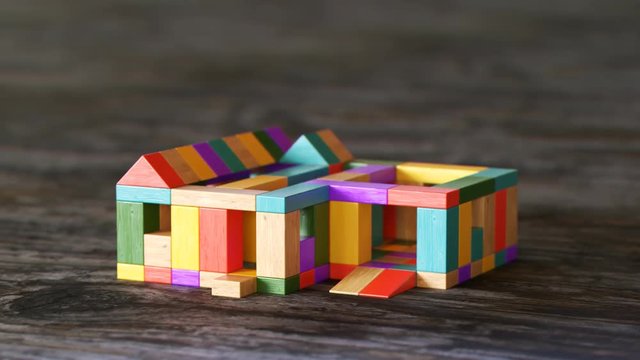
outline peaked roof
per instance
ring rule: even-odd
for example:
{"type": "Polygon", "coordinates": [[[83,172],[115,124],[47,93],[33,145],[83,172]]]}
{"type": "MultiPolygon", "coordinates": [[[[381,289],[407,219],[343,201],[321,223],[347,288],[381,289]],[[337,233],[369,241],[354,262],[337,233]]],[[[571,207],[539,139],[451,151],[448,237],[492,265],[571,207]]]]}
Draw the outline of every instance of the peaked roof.
{"type": "Polygon", "coordinates": [[[273,164],[279,161],[283,155],[292,145],[291,141],[279,127],[273,127],[261,131],[247,132],[210,141],[180,147],[144,155],[138,160],[120,180],[117,185],[140,186],[162,188],[173,188],[209,180],[241,171],[249,170],[273,164]]]}
{"type": "Polygon", "coordinates": [[[351,153],[330,129],[325,129],[315,132],[302,135],[295,142],[286,152],[279,161],[283,163],[304,164],[329,165],[351,161],[354,157],[351,153]]]}

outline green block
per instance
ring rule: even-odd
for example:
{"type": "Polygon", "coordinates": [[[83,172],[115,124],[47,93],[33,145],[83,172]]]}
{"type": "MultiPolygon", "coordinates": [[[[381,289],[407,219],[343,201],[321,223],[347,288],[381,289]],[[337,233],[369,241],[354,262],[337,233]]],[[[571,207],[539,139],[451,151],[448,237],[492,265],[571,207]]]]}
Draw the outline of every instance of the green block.
{"type": "Polygon", "coordinates": [[[501,251],[500,251],[495,254],[495,267],[498,267],[504,265],[506,262],[506,252],[507,251],[503,250],[501,251]]]}
{"type": "Polygon", "coordinates": [[[314,217],[315,255],[315,266],[321,266],[329,263],[329,202],[313,206],[314,212],[314,217]]]}
{"type": "Polygon", "coordinates": [[[120,263],[144,265],[144,234],[159,230],[159,205],[127,202],[122,202],[118,201],[116,210],[117,216],[117,261],[120,263]]]}
{"type": "Polygon", "coordinates": [[[318,151],[329,164],[335,164],[340,162],[339,158],[338,158],[328,146],[317,133],[311,133],[306,135],[309,140],[318,151]]]}
{"type": "Polygon", "coordinates": [[[378,259],[382,257],[383,257],[389,253],[389,251],[381,250],[377,249],[373,249],[372,252],[372,260],[378,259]]]}
{"type": "Polygon", "coordinates": [[[214,150],[217,154],[224,162],[233,172],[237,172],[242,171],[246,169],[244,165],[227,144],[221,139],[217,139],[209,142],[210,145],[214,150]]]}
{"type": "Polygon", "coordinates": [[[490,194],[494,192],[495,182],[493,178],[475,176],[475,175],[465,177],[446,183],[433,186],[436,187],[454,189],[459,189],[459,203],[461,204],[490,194]]]}
{"type": "Polygon", "coordinates": [[[498,191],[518,184],[518,170],[513,169],[489,168],[474,175],[476,176],[493,178],[495,183],[494,191],[498,191]]]}
{"type": "Polygon", "coordinates": [[[286,295],[294,292],[299,290],[299,275],[295,275],[284,279],[264,277],[257,277],[257,292],[260,293],[267,294],[286,295]]]}
{"type": "Polygon", "coordinates": [[[383,241],[383,224],[384,220],[383,213],[383,205],[371,205],[372,215],[372,245],[377,246],[382,245],[383,241]]]}
{"type": "Polygon", "coordinates": [[[300,238],[302,239],[306,237],[313,236],[315,232],[314,229],[315,228],[314,223],[314,206],[301,209],[300,216],[300,238]]]}
{"type": "Polygon", "coordinates": [[[473,227],[472,230],[471,254],[472,261],[482,260],[483,254],[483,228],[473,227]]]}
{"type": "Polygon", "coordinates": [[[270,136],[264,131],[260,130],[253,133],[259,141],[277,162],[283,154],[282,150],[280,148],[270,136]]]}

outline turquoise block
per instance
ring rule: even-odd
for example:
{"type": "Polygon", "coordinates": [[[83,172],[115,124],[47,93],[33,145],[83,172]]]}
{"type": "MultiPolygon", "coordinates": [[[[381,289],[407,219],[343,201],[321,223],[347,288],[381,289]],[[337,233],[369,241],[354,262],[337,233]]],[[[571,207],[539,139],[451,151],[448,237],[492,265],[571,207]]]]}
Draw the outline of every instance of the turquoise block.
{"type": "Polygon", "coordinates": [[[473,175],[477,176],[493,178],[495,183],[494,187],[494,191],[497,191],[514,186],[518,184],[518,171],[514,169],[489,168],[473,175]]]}
{"type": "Polygon", "coordinates": [[[282,157],[279,162],[283,163],[296,164],[325,165],[329,164],[325,159],[321,153],[307,137],[303,135],[299,138],[296,141],[286,153],[282,157]]]}
{"type": "Polygon", "coordinates": [[[286,176],[288,179],[288,184],[289,186],[301,183],[306,181],[313,180],[319,177],[325,176],[329,174],[328,166],[322,165],[309,165],[303,164],[279,170],[268,174],[268,175],[279,176],[286,176]]]}
{"type": "Polygon", "coordinates": [[[472,261],[482,260],[483,254],[483,229],[478,227],[473,227],[472,230],[471,253],[471,257],[472,261]]]}
{"type": "Polygon", "coordinates": [[[439,209],[417,208],[417,271],[445,273],[457,269],[458,265],[458,227],[459,211],[458,207],[454,207],[447,209],[439,209]]]}
{"type": "Polygon", "coordinates": [[[500,251],[495,254],[495,267],[498,267],[504,265],[506,262],[506,252],[507,251],[503,250],[501,251],[500,251]]]}
{"type": "Polygon", "coordinates": [[[372,243],[373,247],[382,245],[383,241],[383,224],[384,220],[383,213],[383,205],[371,205],[372,213],[372,243]]]}
{"type": "Polygon", "coordinates": [[[286,213],[329,201],[329,186],[321,184],[303,183],[261,194],[256,197],[256,212],[282,213],[286,213]]]}
{"type": "Polygon", "coordinates": [[[171,189],[156,188],[120,185],[116,185],[116,200],[119,201],[138,202],[143,203],[162,204],[171,205],[171,189]]]}

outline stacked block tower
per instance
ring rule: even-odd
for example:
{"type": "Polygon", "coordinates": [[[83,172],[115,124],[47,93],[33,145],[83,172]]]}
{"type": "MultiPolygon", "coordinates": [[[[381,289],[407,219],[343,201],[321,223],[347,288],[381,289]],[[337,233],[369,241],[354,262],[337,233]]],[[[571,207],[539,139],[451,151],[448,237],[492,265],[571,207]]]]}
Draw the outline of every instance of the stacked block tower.
{"type": "Polygon", "coordinates": [[[329,291],[340,294],[388,298],[415,287],[448,289],[517,258],[518,238],[517,170],[417,162],[357,160],[330,129],[302,135],[293,143],[280,128],[270,128],[143,155],[116,185],[117,215],[117,279],[207,288],[216,296],[241,297],[256,293],[285,295],[330,279],[340,281],[329,291]]]}

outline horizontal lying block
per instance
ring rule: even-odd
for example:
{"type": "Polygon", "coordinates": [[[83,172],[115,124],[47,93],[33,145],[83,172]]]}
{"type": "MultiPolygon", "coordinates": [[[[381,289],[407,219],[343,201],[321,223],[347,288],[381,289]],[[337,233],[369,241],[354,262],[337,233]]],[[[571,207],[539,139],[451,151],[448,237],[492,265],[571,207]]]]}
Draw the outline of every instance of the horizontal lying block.
{"type": "Polygon", "coordinates": [[[211,282],[212,295],[217,296],[236,298],[241,298],[256,293],[257,289],[257,283],[256,278],[252,277],[242,276],[226,275],[213,279],[211,282]]]}
{"type": "Polygon", "coordinates": [[[295,275],[284,279],[264,277],[257,277],[257,292],[260,293],[272,294],[281,295],[286,295],[294,292],[299,290],[299,275],[295,275]]]}
{"type": "Polygon", "coordinates": [[[131,264],[117,263],[117,279],[121,280],[140,281],[144,281],[144,265],[131,264]]]}
{"type": "Polygon", "coordinates": [[[212,288],[213,286],[213,280],[226,275],[228,274],[220,272],[204,271],[200,271],[199,274],[199,286],[203,288],[212,288]]]}
{"type": "Polygon", "coordinates": [[[169,268],[171,267],[171,234],[168,230],[163,232],[159,232],[144,234],[144,265],[149,266],[169,268]]]}
{"type": "Polygon", "coordinates": [[[486,177],[494,179],[494,191],[498,191],[504,189],[514,186],[518,184],[518,171],[514,169],[489,168],[480,172],[474,175],[481,177],[486,177]]]}
{"type": "Polygon", "coordinates": [[[330,291],[330,293],[334,293],[348,295],[356,295],[378,276],[384,271],[382,269],[367,267],[357,267],[346,276],[335,286],[330,291]]]}
{"type": "Polygon", "coordinates": [[[332,174],[319,178],[316,180],[337,181],[350,181],[369,182],[369,174],[352,172],[340,172],[332,174]]]}
{"type": "Polygon", "coordinates": [[[456,189],[451,189],[430,187],[406,185],[400,185],[388,189],[388,205],[404,206],[428,208],[435,208],[444,209],[459,205],[459,191],[456,189]]]}
{"type": "Polygon", "coordinates": [[[287,186],[288,182],[286,177],[282,176],[266,175],[260,175],[253,177],[228,183],[218,186],[217,189],[247,189],[258,190],[271,191],[279,189],[287,186]]]}
{"type": "Polygon", "coordinates": [[[429,163],[408,162],[397,165],[397,183],[431,184],[440,184],[478,173],[483,170],[487,169],[486,167],[442,164],[429,163]]]}
{"type": "Polygon", "coordinates": [[[494,192],[494,179],[472,175],[439,185],[435,185],[434,188],[459,189],[459,202],[464,203],[471,201],[494,192]]]}
{"type": "Polygon", "coordinates": [[[171,284],[171,269],[169,268],[162,267],[144,266],[144,281],[146,282],[164,284],[171,284]]]}
{"type": "Polygon", "coordinates": [[[200,275],[199,271],[187,270],[172,269],[172,284],[177,285],[193,287],[200,287],[200,275]]]}
{"type": "Polygon", "coordinates": [[[367,174],[369,177],[369,181],[373,183],[381,183],[394,184],[396,181],[396,170],[395,166],[389,165],[372,164],[353,168],[344,172],[348,173],[352,173],[367,174]]]}
{"type": "Polygon", "coordinates": [[[417,271],[417,287],[421,288],[444,289],[448,289],[453,287],[458,284],[458,271],[457,269],[447,273],[441,273],[425,272],[417,271]]]}
{"type": "Polygon", "coordinates": [[[257,190],[235,189],[223,189],[216,187],[194,186],[187,186],[171,190],[172,200],[172,205],[190,206],[249,211],[256,211],[256,196],[265,193],[265,191],[257,190]]]}
{"type": "Polygon", "coordinates": [[[329,168],[324,165],[303,165],[294,166],[284,169],[269,173],[269,175],[278,176],[283,176],[288,178],[288,184],[289,186],[301,183],[321,177],[329,174],[329,168]]]}
{"type": "Polygon", "coordinates": [[[229,275],[242,276],[256,277],[256,269],[242,269],[237,271],[236,271],[229,274],[229,275]]]}
{"type": "Polygon", "coordinates": [[[329,200],[334,201],[353,202],[365,204],[372,204],[387,205],[388,201],[388,197],[387,194],[389,189],[396,187],[396,185],[388,184],[347,181],[338,181],[316,180],[311,183],[329,185],[329,200]]]}
{"type": "Polygon", "coordinates": [[[329,187],[326,185],[306,183],[303,183],[266,193],[258,194],[256,201],[256,207],[255,211],[262,212],[281,213],[285,213],[301,209],[321,203],[329,200],[329,187]]]}
{"type": "Polygon", "coordinates": [[[136,202],[158,204],[171,204],[171,190],[164,188],[157,188],[133,186],[121,185],[116,185],[116,200],[121,201],[136,202]]]}

